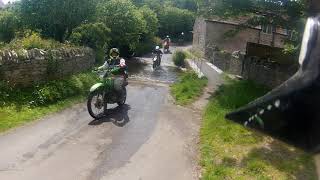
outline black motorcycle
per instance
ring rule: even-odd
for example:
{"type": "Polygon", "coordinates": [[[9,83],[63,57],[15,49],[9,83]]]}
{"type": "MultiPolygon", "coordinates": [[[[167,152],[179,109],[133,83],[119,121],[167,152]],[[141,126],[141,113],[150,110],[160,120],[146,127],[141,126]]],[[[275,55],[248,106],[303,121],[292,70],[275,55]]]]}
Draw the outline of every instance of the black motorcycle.
{"type": "Polygon", "coordinates": [[[156,54],[153,58],[153,69],[155,69],[161,65],[161,61],[162,55],[158,55],[156,54]]]}

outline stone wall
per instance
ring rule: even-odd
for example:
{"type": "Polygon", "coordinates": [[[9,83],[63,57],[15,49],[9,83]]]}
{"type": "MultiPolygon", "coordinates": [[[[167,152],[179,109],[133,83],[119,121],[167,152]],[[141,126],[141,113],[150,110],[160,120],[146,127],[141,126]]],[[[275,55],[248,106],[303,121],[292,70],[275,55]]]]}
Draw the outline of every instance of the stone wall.
{"type": "MultiPolygon", "coordinates": [[[[206,21],[206,33],[207,31],[206,38],[206,51],[211,51],[211,49],[209,48],[216,47],[231,53],[239,50],[245,53],[246,49],[246,46],[247,42],[254,42],[258,43],[259,39],[259,30],[249,28],[241,30],[231,37],[226,37],[226,33],[236,29],[238,26],[233,24],[229,24],[220,22],[212,21],[206,21]]],[[[208,52],[204,53],[208,55],[208,52]]]]}
{"type": "Polygon", "coordinates": [[[215,52],[214,57],[212,61],[213,64],[222,70],[231,74],[238,75],[242,76],[244,79],[251,80],[259,84],[261,84],[271,88],[273,88],[279,85],[291,77],[298,69],[298,65],[293,63],[294,64],[288,65],[289,64],[284,65],[274,62],[268,62],[264,60],[260,59],[256,57],[245,57],[241,52],[235,52],[232,54],[224,52],[223,53],[219,52],[215,52]]]}
{"type": "Polygon", "coordinates": [[[297,64],[286,65],[282,65],[277,63],[272,62],[268,62],[262,61],[257,58],[246,58],[243,63],[243,67],[241,76],[245,78],[246,79],[252,80],[260,84],[262,84],[268,87],[273,88],[281,84],[288,79],[297,72],[298,68],[297,64]]]}
{"type": "Polygon", "coordinates": [[[203,28],[206,26],[205,21],[205,20],[201,18],[197,18],[195,21],[193,31],[193,47],[194,47],[204,52],[205,48],[205,44],[206,28],[203,28]]]}
{"type": "Polygon", "coordinates": [[[28,86],[32,84],[39,83],[49,80],[62,78],[66,76],[81,72],[87,70],[93,66],[95,61],[95,56],[93,50],[89,48],[60,48],[62,49],[57,49],[45,51],[40,49],[22,50],[14,51],[10,50],[6,50],[0,51],[0,79],[6,81],[12,85],[24,86],[28,86]]]}

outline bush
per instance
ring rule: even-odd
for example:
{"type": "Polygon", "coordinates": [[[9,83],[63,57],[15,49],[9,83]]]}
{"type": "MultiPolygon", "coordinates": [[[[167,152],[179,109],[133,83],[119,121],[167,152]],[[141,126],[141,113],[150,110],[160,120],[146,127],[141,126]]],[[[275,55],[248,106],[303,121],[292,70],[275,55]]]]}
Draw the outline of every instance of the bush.
{"type": "Polygon", "coordinates": [[[0,41],[6,42],[10,42],[15,36],[15,32],[19,26],[19,20],[17,16],[14,12],[8,11],[0,11],[0,41]]]}
{"type": "Polygon", "coordinates": [[[50,39],[43,39],[40,35],[40,34],[33,32],[27,32],[23,38],[19,39],[15,39],[9,43],[6,47],[12,49],[31,49],[35,48],[47,50],[50,49],[58,48],[64,46],[66,46],[65,45],[54,40],[50,39]]]}
{"type": "Polygon", "coordinates": [[[98,8],[97,12],[98,20],[102,22],[111,29],[111,35],[112,39],[111,42],[111,46],[120,48],[121,54],[129,53],[129,50],[133,50],[136,48],[140,41],[142,34],[146,33],[146,22],[143,17],[143,16],[140,12],[133,4],[130,0],[111,0],[109,1],[103,1],[97,6],[98,8]]]}
{"type": "Polygon", "coordinates": [[[92,23],[88,24],[83,24],[73,30],[73,32],[70,37],[70,41],[75,44],[77,45],[86,46],[90,47],[96,50],[98,49],[102,49],[106,48],[110,41],[111,40],[110,35],[110,30],[105,24],[101,23],[92,23]]]}
{"type": "Polygon", "coordinates": [[[189,31],[192,31],[195,18],[194,13],[190,11],[181,9],[174,7],[166,6],[159,12],[158,17],[160,25],[159,32],[159,36],[163,37],[170,34],[173,39],[180,36],[181,32],[185,32],[187,36],[189,31]]]}
{"type": "Polygon", "coordinates": [[[136,48],[135,53],[136,56],[140,56],[145,54],[148,53],[152,52],[152,51],[155,47],[156,46],[160,46],[161,48],[162,44],[162,40],[161,39],[157,37],[152,37],[154,38],[147,39],[142,42],[139,43],[136,48]]]}
{"type": "Polygon", "coordinates": [[[161,49],[163,45],[162,40],[162,39],[158,37],[154,37],[153,40],[155,44],[156,45],[160,47],[161,49]]]}
{"type": "Polygon", "coordinates": [[[63,80],[59,80],[51,81],[45,84],[38,86],[37,86],[33,89],[33,93],[34,101],[31,101],[31,105],[39,106],[40,105],[45,105],[55,103],[60,100],[79,95],[83,95],[87,93],[91,85],[96,82],[96,75],[88,73],[82,73],[84,74],[75,75],[63,80]]]}
{"type": "Polygon", "coordinates": [[[181,66],[179,67],[183,66],[181,67],[185,66],[185,60],[187,55],[186,54],[184,51],[178,50],[179,51],[175,51],[175,53],[173,55],[173,61],[176,66],[181,66]]]}
{"type": "Polygon", "coordinates": [[[32,107],[39,106],[49,105],[68,98],[87,94],[89,89],[97,80],[96,74],[88,73],[82,73],[77,75],[74,75],[65,79],[59,80],[50,81],[46,83],[26,88],[19,88],[11,87],[4,82],[0,82],[0,102],[3,102],[0,105],[6,105],[10,104],[21,105],[28,105],[32,107]]]}

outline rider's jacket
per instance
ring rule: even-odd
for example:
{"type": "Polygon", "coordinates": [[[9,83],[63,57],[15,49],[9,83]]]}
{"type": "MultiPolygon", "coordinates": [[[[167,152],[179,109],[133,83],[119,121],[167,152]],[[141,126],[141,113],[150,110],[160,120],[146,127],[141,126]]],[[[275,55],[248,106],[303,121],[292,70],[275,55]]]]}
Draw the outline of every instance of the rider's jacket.
{"type": "Polygon", "coordinates": [[[107,59],[103,65],[99,67],[99,69],[116,68],[118,69],[117,74],[122,75],[127,75],[127,66],[125,60],[123,58],[117,57],[119,58],[113,58],[107,59]],[[120,67],[115,67],[115,66],[119,66],[120,67]]]}
{"type": "Polygon", "coordinates": [[[159,49],[157,50],[158,49],[154,49],[153,52],[153,54],[155,54],[159,56],[160,55],[164,53],[159,49]]]}

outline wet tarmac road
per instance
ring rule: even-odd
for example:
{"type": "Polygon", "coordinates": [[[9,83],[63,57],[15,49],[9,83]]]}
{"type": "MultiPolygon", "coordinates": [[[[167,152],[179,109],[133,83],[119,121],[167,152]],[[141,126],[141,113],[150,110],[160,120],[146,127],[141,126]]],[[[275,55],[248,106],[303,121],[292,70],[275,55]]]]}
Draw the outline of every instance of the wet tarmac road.
{"type": "MultiPolygon", "coordinates": [[[[175,67],[164,67],[159,71],[167,74],[160,77],[148,70],[150,64],[141,66],[144,67],[138,71],[131,76],[132,82],[128,87],[128,97],[127,104],[122,108],[112,106],[109,115],[101,120],[94,120],[88,115],[85,103],[81,103],[63,111],[49,116],[41,120],[9,132],[0,137],[1,152],[0,157],[0,180],[33,180],[37,179],[46,180],[78,180],[87,179],[91,180],[102,179],[197,179],[196,171],[197,165],[196,157],[197,153],[195,148],[198,136],[200,113],[187,108],[178,107],[173,104],[169,93],[168,83],[174,81],[177,75],[175,67]]],[[[163,63],[170,63],[170,55],[166,55],[163,63]]]]}

